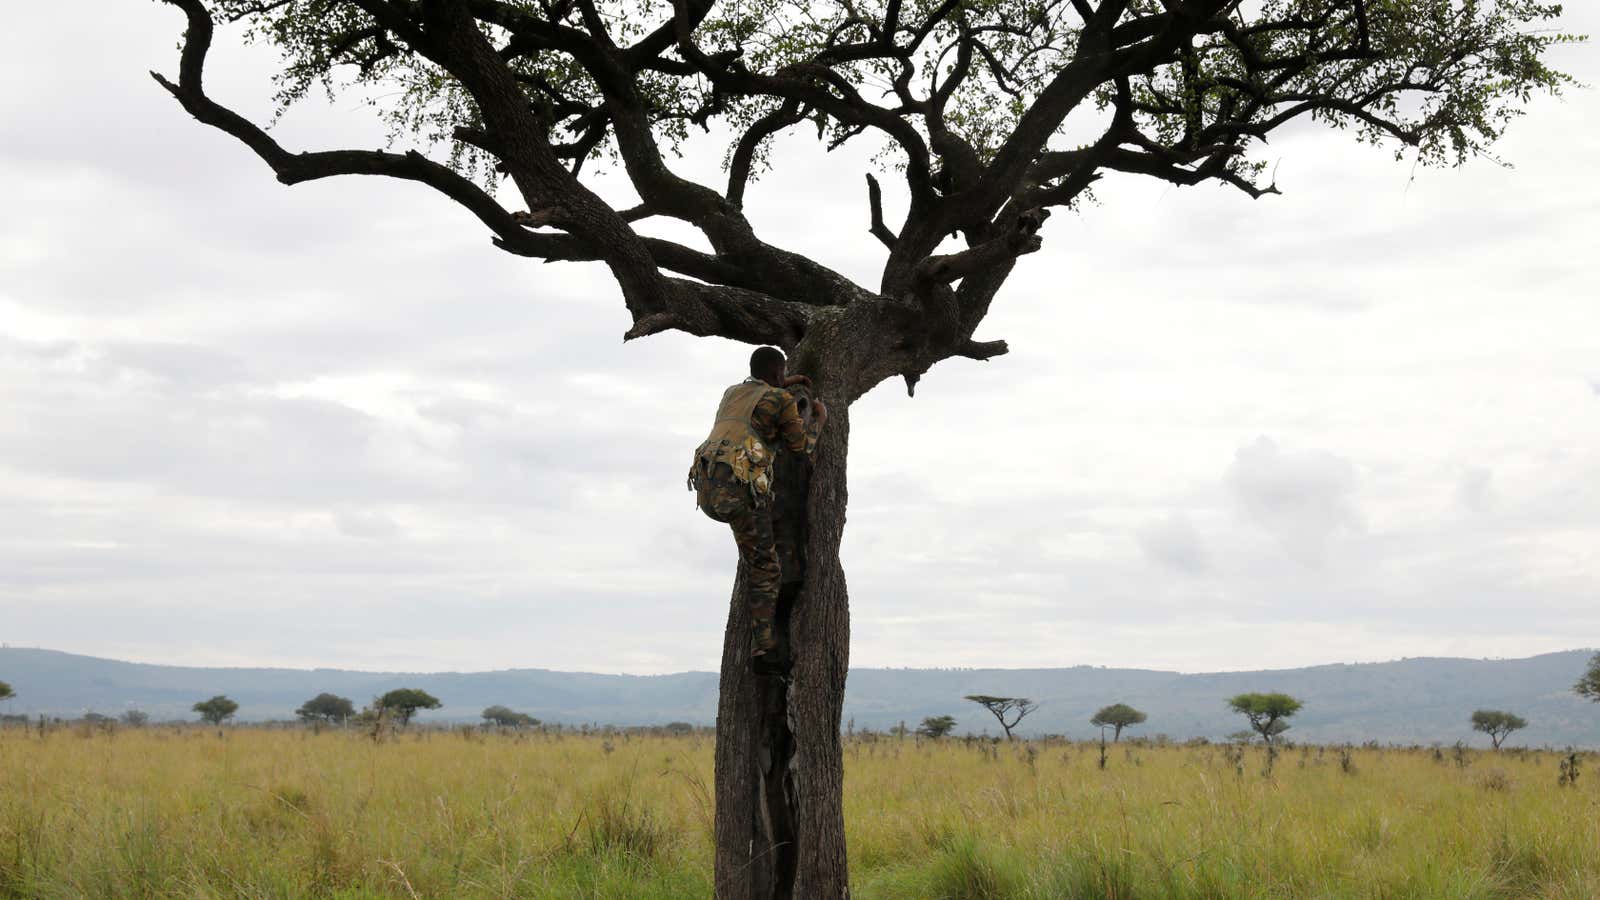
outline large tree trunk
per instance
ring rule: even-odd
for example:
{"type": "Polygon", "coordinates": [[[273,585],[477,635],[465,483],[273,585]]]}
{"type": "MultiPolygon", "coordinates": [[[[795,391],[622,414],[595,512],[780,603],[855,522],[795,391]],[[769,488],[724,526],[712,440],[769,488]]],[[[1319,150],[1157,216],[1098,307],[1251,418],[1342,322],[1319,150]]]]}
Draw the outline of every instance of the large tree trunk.
{"type": "Polygon", "coordinates": [[[774,526],[782,545],[786,532],[802,553],[782,556],[785,581],[778,609],[780,650],[786,649],[791,662],[787,677],[753,674],[749,661],[749,614],[743,565],[735,581],[722,661],[715,761],[716,895],[723,900],[830,900],[849,896],[842,804],[843,773],[840,725],[848,660],[849,630],[847,590],[839,554],[846,507],[847,410],[842,404],[831,412],[812,465],[787,454],[780,456],[774,526]]]}

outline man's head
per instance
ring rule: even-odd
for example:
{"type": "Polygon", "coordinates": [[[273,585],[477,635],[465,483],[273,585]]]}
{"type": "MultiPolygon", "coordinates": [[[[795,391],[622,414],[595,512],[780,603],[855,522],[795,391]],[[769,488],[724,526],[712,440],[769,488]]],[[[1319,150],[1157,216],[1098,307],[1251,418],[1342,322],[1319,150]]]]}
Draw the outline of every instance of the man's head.
{"type": "Polygon", "coordinates": [[[756,349],[752,354],[750,360],[750,375],[776,387],[781,387],[786,374],[786,360],[784,354],[775,347],[766,346],[756,349]]]}

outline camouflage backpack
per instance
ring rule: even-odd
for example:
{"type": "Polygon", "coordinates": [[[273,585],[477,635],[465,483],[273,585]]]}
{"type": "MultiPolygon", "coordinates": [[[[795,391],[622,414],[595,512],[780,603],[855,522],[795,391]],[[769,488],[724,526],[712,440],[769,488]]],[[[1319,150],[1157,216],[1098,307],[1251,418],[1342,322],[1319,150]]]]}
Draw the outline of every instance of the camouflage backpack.
{"type": "Polygon", "coordinates": [[[696,449],[688,478],[689,488],[698,492],[719,463],[728,464],[735,481],[749,488],[752,500],[761,501],[771,493],[771,467],[775,454],[755,431],[752,419],[755,407],[772,387],[752,378],[727,389],[721,400],[709,437],[696,449]]]}

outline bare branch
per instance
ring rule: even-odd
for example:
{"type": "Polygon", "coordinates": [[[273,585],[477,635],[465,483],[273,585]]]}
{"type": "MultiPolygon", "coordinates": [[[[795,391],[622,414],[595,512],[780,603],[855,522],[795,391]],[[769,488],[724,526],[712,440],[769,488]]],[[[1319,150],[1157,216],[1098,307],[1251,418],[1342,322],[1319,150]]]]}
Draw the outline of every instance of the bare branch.
{"type": "Polygon", "coordinates": [[[870,233],[888,248],[893,249],[897,240],[893,232],[886,226],[883,214],[881,189],[877,179],[869,172],[866,176],[868,188],[870,211],[870,233]]]}
{"type": "Polygon", "coordinates": [[[155,71],[150,73],[196,120],[227,133],[246,145],[271,167],[280,182],[289,185],[341,175],[378,175],[419,182],[435,189],[467,209],[502,239],[513,238],[523,230],[512,214],[469,179],[415,152],[397,153],[376,151],[346,150],[294,153],[287,150],[261,128],[210,98],[204,91],[204,64],[214,33],[213,21],[200,0],[166,0],[186,12],[189,24],[181,55],[179,80],[176,84],[155,71]]]}
{"type": "Polygon", "coordinates": [[[915,276],[918,281],[947,284],[1039,250],[1043,242],[1036,232],[1049,214],[1048,210],[1034,209],[1020,214],[1013,228],[998,236],[956,253],[929,257],[916,267],[915,276]]]}
{"type": "Polygon", "coordinates": [[[742,136],[732,157],[730,165],[726,200],[736,208],[742,208],[745,189],[750,179],[755,156],[763,141],[782,130],[803,120],[802,106],[794,101],[788,101],[778,108],[757,120],[742,136]]]}

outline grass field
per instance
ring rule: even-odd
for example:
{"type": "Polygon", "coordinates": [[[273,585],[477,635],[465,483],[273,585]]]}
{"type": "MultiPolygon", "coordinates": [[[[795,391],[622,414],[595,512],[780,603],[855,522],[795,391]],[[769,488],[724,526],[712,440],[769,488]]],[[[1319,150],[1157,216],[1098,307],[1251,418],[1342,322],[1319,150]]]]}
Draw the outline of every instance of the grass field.
{"type": "MultiPolygon", "coordinates": [[[[256,729],[144,728],[107,732],[71,726],[50,732],[0,729],[0,897],[710,897],[712,744],[709,737],[414,732],[377,743],[352,733],[256,729]]],[[[1590,754],[1575,787],[1558,786],[1559,753],[1481,752],[1307,747],[1284,750],[1267,777],[1264,751],[1223,746],[1116,746],[1101,771],[1095,744],[1000,743],[857,737],[847,743],[847,820],[856,898],[1394,897],[1398,898],[1600,897],[1600,760],[1590,754]]]]}

